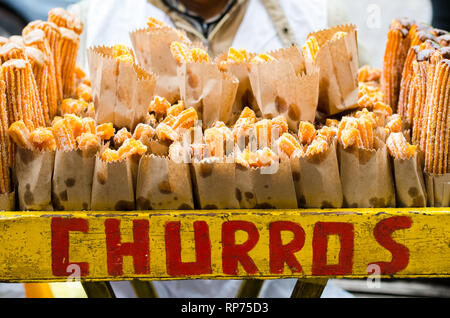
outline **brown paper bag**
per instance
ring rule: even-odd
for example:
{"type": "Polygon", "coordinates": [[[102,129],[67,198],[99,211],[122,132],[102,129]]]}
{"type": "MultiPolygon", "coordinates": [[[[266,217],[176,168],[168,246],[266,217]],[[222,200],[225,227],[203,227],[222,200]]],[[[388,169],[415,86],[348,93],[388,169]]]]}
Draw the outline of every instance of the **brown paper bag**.
{"type": "Polygon", "coordinates": [[[57,151],[55,157],[54,173],[52,181],[53,187],[53,205],[56,210],[76,211],[83,210],[91,210],[91,195],[93,178],[93,174],[95,163],[95,154],[83,155],[81,150],[68,152],[57,151]]]}
{"type": "MultiPolygon", "coordinates": [[[[249,75],[249,63],[227,62],[225,67],[224,67],[227,72],[233,75],[237,78],[239,83],[238,86],[235,99],[232,108],[231,115],[229,120],[226,124],[230,125],[235,123],[239,117],[242,111],[245,107],[249,107],[257,112],[256,115],[261,118],[262,114],[258,113],[259,109],[254,95],[251,86],[249,75]]],[[[218,64],[227,60],[228,54],[224,53],[216,58],[216,63],[218,64]]]]}
{"type": "Polygon", "coordinates": [[[318,109],[329,115],[337,114],[349,109],[353,109],[358,107],[358,85],[357,76],[359,64],[359,60],[357,44],[357,33],[355,25],[343,25],[332,28],[323,30],[310,34],[316,37],[320,48],[314,64],[307,56],[307,68],[309,69],[317,65],[320,69],[320,91],[319,96],[318,109]],[[340,31],[348,33],[343,39],[331,40],[334,34],[340,31]]]}
{"type": "Polygon", "coordinates": [[[236,163],[235,177],[236,181],[236,197],[239,203],[241,209],[252,209],[256,208],[257,204],[256,197],[252,181],[252,169],[236,163]]]}
{"type": "Polygon", "coordinates": [[[344,149],[340,143],[338,146],[338,153],[340,165],[340,171],[344,200],[344,206],[351,208],[372,208],[395,207],[395,192],[390,161],[389,162],[388,152],[385,144],[376,139],[376,150],[359,149],[352,147],[344,149]]]}
{"type": "Polygon", "coordinates": [[[148,106],[153,98],[156,80],[154,75],[145,71],[134,64],[122,62],[117,62],[112,56],[112,48],[106,47],[95,47],[88,50],[88,58],[92,84],[94,102],[96,110],[96,118],[97,123],[112,122],[115,127],[121,128],[125,127],[132,132],[137,124],[144,121],[148,111],[148,106]]]}
{"type": "Polygon", "coordinates": [[[298,208],[296,193],[289,161],[280,160],[281,162],[270,167],[251,169],[251,177],[254,193],[256,197],[256,208],[263,209],[294,209],[298,208]]]}
{"type": "Polygon", "coordinates": [[[152,155],[146,155],[141,158],[139,168],[136,193],[136,204],[138,210],[190,210],[194,209],[194,205],[189,164],[185,163],[177,163],[166,157],[160,157],[152,155]]]}
{"type": "Polygon", "coordinates": [[[171,103],[175,103],[180,97],[180,93],[177,75],[177,62],[173,56],[170,49],[170,45],[173,41],[182,42],[179,34],[175,29],[168,27],[162,27],[155,30],[145,29],[136,30],[130,33],[131,39],[138,63],[148,72],[154,73],[157,77],[155,95],[165,97],[171,103]]]}
{"type": "Polygon", "coordinates": [[[200,208],[208,210],[211,209],[239,209],[240,205],[238,200],[236,197],[236,191],[235,164],[227,162],[221,162],[217,161],[212,158],[208,158],[199,162],[195,161],[191,164],[191,174],[195,197],[200,208]]]}
{"type": "Polygon", "coordinates": [[[413,158],[406,160],[393,159],[394,165],[396,195],[397,207],[427,207],[427,195],[423,175],[423,154],[417,153],[413,158]]]}
{"type": "Polygon", "coordinates": [[[16,147],[15,174],[17,187],[17,191],[19,202],[19,206],[21,210],[42,211],[52,211],[52,179],[54,164],[55,152],[34,152],[20,147],[16,147]]]}
{"type": "Polygon", "coordinates": [[[301,53],[297,48],[293,48],[297,51],[297,55],[292,54],[293,50],[289,51],[272,52],[268,53],[280,58],[276,61],[263,63],[251,64],[249,76],[253,93],[257,102],[258,108],[256,112],[262,114],[263,118],[271,119],[279,115],[283,115],[286,119],[290,129],[297,133],[299,121],[307,121],[314,122],[317,106],[319,90],[319,69],[312,66],[306,74],[300,60],[301,53]],[[294,63],[286,58],[287,55],[293,55],[293,61],[299,61],[294,63]]]}
{"type": "Polygon", "coordinates": [[[425,174],[425,180],[428,197],[428,206],[433,207],[450,207],[450,173],[440,175],[435,175],[425,174]]]}
{"type": "Polygon", "coordinates": [[[15,192],[10,192],[12,193],[0,194],[0,211],[15,211],[15,192]]]}
{"type": "Polygon", "coordinates": [[[298,158],[294,157],[291,158],[291,166],[297,197],[298,204],[300,208],[341,208],[343,205],[343,197],[342,188],[339,171],[339,166],[336,149],[336,144],[332,143],[326,152],[316,156],[298,158]]]}
{"type": "Polygon", "coordinates": [[[96,157],[93,178],[91,201],[91,209],[94,211],[129,211],[135,209],[135,204],[133,168],[132,160],[128,157],[126,160],[110,163],[105,162],[97,155],[96,157]]]}
{"type": "Polygon", "coordinates": [[[215,121],[229,122],[231,118],[233,104],[235,99],[239,83],[237,78],[232,74],[225,72],[221,72],[216,64],[210,63],[184,63],[178,66],[178,75],[181,98],[185,101],[186,107],[191,107],[195,108],[201,120],[204,129],[211,127],[215,121]]]}

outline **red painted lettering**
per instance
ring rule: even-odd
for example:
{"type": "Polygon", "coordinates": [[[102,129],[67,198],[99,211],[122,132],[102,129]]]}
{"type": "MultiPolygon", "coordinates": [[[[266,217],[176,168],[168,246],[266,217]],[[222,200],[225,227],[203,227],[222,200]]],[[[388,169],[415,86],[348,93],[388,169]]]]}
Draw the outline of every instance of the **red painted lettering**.
{"type": "Polygon", "coordinates": [[[411,228],[412,224],[412,220],[410,217],[401,216],[393,217],[381,221],[374,227],[374,235],[377,242],[382,246],[391,252],[392,256],[391,262],[381,262],[371,263],[380,266],[380,274],[385,275],[392,275],[406,268],[409,262],[409,249],[403,245],[395,242],[392,238],[392,233],[398,230],[411,228]]]}
{"type": "Polygon", "coordinates": [[[208,224],[203,221],[197,221],[193,223],[194,230],[194,234],[196,258],[196,262],[189,262],[183,263],[181,260],[181,245],[180,222],[170,222],[166,223],[165,231],[166,253],[167,273],[172,276],[183,276],[207,274],[212,273],[211,262],[211,243],[210,241],[208,224]]]}
{"type": "Polygon", "coordinates": [[[107,253],[107,261],[108,273],[113,276],[123,276],[123,256],[132,256],[134,265],[135,274],[150,274],[149,237],[149,220],[133,220],[133,243],[121,243],[120,220],[116,219],[107,219],[105,222],[106,245],[107,253]]]}
{"type": "Polygon", "coordinates": [[[269,234],[270,272],[273,274],[282,274],[284,269],[284,262],[289,266],[292,273],[298,273],[302,272],[302,268],[294,254],[302,249],[305,243],[305,232],[301,226],[295,223],[287,221],[280,221],[276,222],[270,223],[269,228],[269,234]],[[281,235],[281,231],[289,231],[294,234],[294,238],[287,244],[283,246],[281,235]]]}
{"type": "Polygon", "coordinates": [[[354,225],[349,223],[329,222],[317,222],[314,229],[313,238],[313,254],[312,275],[320,276],[331,275],[344,275],[352,273],[353,263],[354,241],[354,225]],[[338,235],[340,240],[339,263],[336,265],[328,265],[327,261],[328,235],[338,235]]]}
{"type": "Polygon", "coordinates": [[[223,273],[230,275],[238,275],[238,262],[240,262],[244,269],[249,274],[254,274],[259,271],[254,262],[248,254],[248,252],[254,248],[259,239],[259,233],[256,227],[253,223],[245,221],[230,221],[223,223],[222,229],[222,259],[223,273]],[[248,233],[248,240],[242,244],[237,245],[235,241],[235,233],[240,230],[248,233]]]}
{"type": "Polygon", "coordinates": [[[69,265],[76,265],[80,267],[80,276],[87,276],[89,273],[89,265],[87,262],[77,263],[70,263],[69,258],[69,232],[72,231],[87,233],[89,229],[89,225],[87,219],[73,218],[66,218],[56,217],[51,219],[51,227],[52,235],[51,242],[52,252],[52,272],[54,276],[67,276],[71,274],[71,272],[67,272],[69,265]]]}

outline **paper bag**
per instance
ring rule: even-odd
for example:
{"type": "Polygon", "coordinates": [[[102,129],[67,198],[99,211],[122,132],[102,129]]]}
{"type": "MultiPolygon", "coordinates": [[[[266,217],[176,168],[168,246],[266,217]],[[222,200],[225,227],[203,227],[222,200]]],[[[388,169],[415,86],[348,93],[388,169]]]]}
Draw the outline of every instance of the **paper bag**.
{"type": "Polygon", "coordinates": [[[239,63],[235,62],[229,62],[223,63],[227,60],[228,54],[226,53],[221,55],[216,58],[216,63],[218,64],[222,63],[221,68],[233,75],[237,78],[239,83],[238,86],[235,99],[233,104],[230,118],[228,122],[225,123],[229,125],[234,124],[239,117],[242,111],[245,107],[249,107],[257,112],[256,114],[259,118],[263,115],[258,112],[259,109],[254,95],[251,86],[249,75],[249,71],[250,65],[246,62],[239,63]]]}
{"type": "Polygon", "coordinates": [[[336,144],[332,143],[326,152],[319,155],[299,158],[294,156],[291,159],[291,166],[297,197],[298,204],[300,208],[341,208],[343,205],[343,197],[342,188],[339,171],[339,166],[336,149],[336,144]]]}
{"type": "Polygon", "coordinates": [[[291,170],[290,161],[282,161],[270,167],[251,169],[251,176],[254,193],[256,197],[256,208],[261,209],[297,209],[298,207],[295,189],[291,170]]]}
{"type": "Polygon", "coordinates": [[[344,207],[353,208],[374,208],[395,207],[396,203],[395,198],[395,192],[392,174],[391,165],[388,156],[388,152],[385,144],[377,141],[377,145],[376,150],[357,149],[356,147],[351,147],[344,150],[341,144],[338,145],[338,153],[340,165],[340,171],[344,200],[344,207]]]}
{"type": "MultiPolygon", "coordinates": [[[[300,63],[295,63],[285,58],[281,58],[275,61],[262,63],[251,64],[249,76],[253,93],[257,102],[258,108],[255,113],[261,113],[263,118],[270,119],[280,115],[285,117],[291,130],[298,132],[298,125],[300,121],[307,121],[314,122],[317,106],[319,90],[319,70],[313,66],[306,74],[300,63]]],[[[297,56],[301,56],[300,52],[296,47],[297,56]]],[[[288,53],[278,53],[281,57],[288,53]]],[[[276,52],[272,52],[273,56],[277,56],[276,52]]]]}
{"type": "Polygon", "coordinates": [[[20,210],[43,211],[52,211],[52,179],[54,164],[55,152],[34,152],[24,148],[16,147],[15,173],[20,210]]]}
{"type": "Polygon", "coordinates": [[[332,28],[323,30],[313,33],[308,36],[315,36],[319,45],[319,51],[316,57],[315,63],[311,61],[309,57],[306,58],[307,69],[317,66],[320,68],[320,86],[318,108],[321,111],[329,115],[340,113],[346,110],[353,109],[358,107],[358,82],[357,78],[359,62],[357,43],[357,33],[355,25],[342,25],[332,28]],[[336,32],[347,32],[346,36],[340,39],[332,39],[336,32]]]}
{"type": "Polygon", "coordinates": [[[88,50],[88,57],[93,93],[94,102],[96,110],[96,120],[99,124],[108,122],[112,122],[116,128],[121,128],[125,127],[132,132],[137,124],[144,121],[148,112],[148,106],[153,99],[156,80],[154,75],[143,70],[133,63],[119,62],[112,57],[112,48],[104,47],[95,47],[88,50]]]}
{"type": "Polygon", "coordinates": [[[10,192],[12,193],[0,194],[0,211],[15,211],[15,192],[10,192]]]}
{"type": "Polygon", "coordinates": [[[416,153],[414,157],[404,160],[393,159],[394,165],[396,195],[397,207],[427,207],[427,193],[423,176],[423,161],[422,154],[416,153]]]}
{"type": "Polygon", "coordinates": [[[252,209],[256,208],[257,203],[256,199],[256,195],[254,189],[252,181],[252,169],[236,163],[235,177],[236,181],[236,198],[238,201],[241,209],[252,209]]]}
{"type": "Polygon", "coordinates": [[[135,204],[133,168],[133,164],[130,158],[121,161],[109,163],[105,162],[97,155],[96,157],[93,178],[91,201],[91,209],[94,211],[130,211],[135,209],[135,204]]]}
{"type": "Polygon", "coordinates": [[[435,175],[425,174],[425,180],[428,198],[428,206],[433,207],[450,207],[450,173],[440,175],[435,175]]]}
{"type": "Polygon", "coordinates": [[[148,72],[154,73],[157,77],[155,91],[155,95],[165,97],[170,103],[174,103],[180,99],[180,92],[177,75],[177,62],[173,56],[170,49],[170,45],[173,41],[182,42],[179,34],[175,29],[168,27],[162,27],[155,30],[145,29],[136,30],[130,33],[131,39],[138,63],[148,72]]]}
{"type": "Polygon", "coordinates": [[[235,163],[221,162],[216,161],[211,158],[207,158],[199,162],[195,161],[191,165],[191,174],[195,197],[200,208],[205,210],[224,209],[239,209],[240,205],[238,200],[236,197],[236,192],[235,163]]]}
{"type": "Polygon", "coordinates": [[[68,152],[60,151],[56,152],[53,178],[52,182],[53,186],[53,205],[55,210],[78,211],[91,209],[91,194],[94,168],[95,164],[95,154],[83,155],[81,150],[68,152]]]}
{"type": "Polygon", "coordinates": [[[136,193],[136,202],[138,210],[190,210],[194,209],[194,205],[189,164],[185,163],[177,163],[166,157],[160,157],[152,155],[146,155],[141,158],[139,168],[136,193]]]}
{"type": "Polygon", "coordinates": [[[204,63],[184,63],[178,66],[178,75],[181,99],[183,99],[187,107],[193,107],[197,112],[202,123],[204,129],[211,127],[215,121],[229,122],[231,118],[233,104],[235,99],[239,83],[237,78],[229,73],[225,72],[221,72],[216,64],[202,62],[204,63]]]}

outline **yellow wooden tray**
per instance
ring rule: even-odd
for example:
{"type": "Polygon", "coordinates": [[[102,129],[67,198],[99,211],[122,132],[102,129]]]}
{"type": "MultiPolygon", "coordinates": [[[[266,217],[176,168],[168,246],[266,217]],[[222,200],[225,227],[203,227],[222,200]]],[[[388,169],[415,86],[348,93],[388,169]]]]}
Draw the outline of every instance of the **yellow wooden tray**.
{"type": "Polygon", "coordinates": [[[278,210],[169,211],[103,212],[0,212],[0,282],[49,282],[68,281],[80,279],[85,282],[128,280],[221,279],[331,278],[358,278],[374,276],[396,278],[429,277],[450,277],[450,208],[437,208],[415,209],[404,209],[278,210]]]}

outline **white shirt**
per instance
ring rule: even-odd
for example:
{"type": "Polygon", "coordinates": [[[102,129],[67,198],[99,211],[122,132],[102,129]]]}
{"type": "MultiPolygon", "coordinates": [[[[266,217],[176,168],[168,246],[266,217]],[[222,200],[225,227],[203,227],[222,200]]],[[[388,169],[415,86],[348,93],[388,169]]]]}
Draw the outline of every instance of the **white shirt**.
{"type": "MultiPolygon", "coordinates": [[[[92,46],[101,45],[110,46],[119,43],[132,47],[129,33],[134,30],[145,28],[148,17],[152,16],[172,26],[171,20],[164,12],[152,5],[146,0],[85,0],[70,9],[79,14],[82,18],[85,28],[81,41],[80,62],[88,70],[85,55],[85,49],[92,46]]],[[[282,43],[270,18],[261,0],[251,0],[241,25],[236,34],[232,46],[238,48],[244,48],[252,52],[265,52],[277,49],[282,47],[282,43]]],[[[322,29],[327,27],[327,0],[281,0],[280,3],[299,44],[304,43],[308,34],[313,31],[322,29]]]]}

